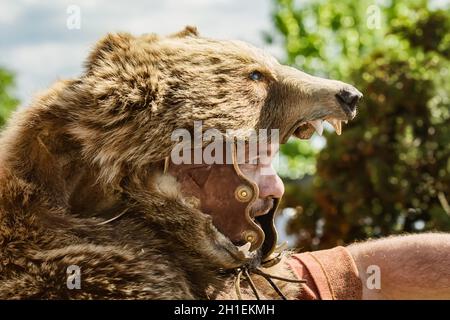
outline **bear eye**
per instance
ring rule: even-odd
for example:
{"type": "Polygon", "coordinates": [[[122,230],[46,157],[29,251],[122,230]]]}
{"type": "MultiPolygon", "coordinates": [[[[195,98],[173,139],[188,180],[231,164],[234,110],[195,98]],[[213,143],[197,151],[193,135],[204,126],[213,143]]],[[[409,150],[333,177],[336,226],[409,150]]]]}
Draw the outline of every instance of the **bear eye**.
{"type": "Polygon", "coordinates": [[[249,75],[250,79],[254,81],[258,81],[262,80],[263,76],[262,73],[256,70],[254,71],[252,71],[249,75]]]}

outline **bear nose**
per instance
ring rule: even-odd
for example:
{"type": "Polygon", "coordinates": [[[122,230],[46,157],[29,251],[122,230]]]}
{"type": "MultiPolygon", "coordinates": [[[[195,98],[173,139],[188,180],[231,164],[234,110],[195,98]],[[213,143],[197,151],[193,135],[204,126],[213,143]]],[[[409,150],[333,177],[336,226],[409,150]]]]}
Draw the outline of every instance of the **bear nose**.
{"type": "Polygon", "coordinates": [[[357,89],[353,88],[348,88],[350,89],[344,89],[335,95],[340,104],[346,113],[346,114],[355,112],[357,103],[362,97],[363,96],[357,89]]]}

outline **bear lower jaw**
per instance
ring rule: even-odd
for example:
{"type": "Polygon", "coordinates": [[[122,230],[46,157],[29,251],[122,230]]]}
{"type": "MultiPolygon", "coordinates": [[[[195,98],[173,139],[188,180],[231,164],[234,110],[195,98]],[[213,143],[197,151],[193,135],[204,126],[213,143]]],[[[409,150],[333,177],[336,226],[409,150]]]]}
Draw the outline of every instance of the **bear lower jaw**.
{"type": "Polygon", "coordinates": [[[293,134],[296,137],[300,139],[306,140],[311,138],[315,131],[314,127],[308,123],[303,123],[305,124],[301,124],[297,129],[296,128],[293,134]]]}

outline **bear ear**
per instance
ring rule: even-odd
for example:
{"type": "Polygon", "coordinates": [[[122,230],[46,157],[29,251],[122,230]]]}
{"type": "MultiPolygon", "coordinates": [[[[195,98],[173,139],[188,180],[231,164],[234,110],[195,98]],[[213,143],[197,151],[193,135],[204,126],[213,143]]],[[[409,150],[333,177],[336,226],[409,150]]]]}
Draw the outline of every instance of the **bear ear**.
{"type": "Polygon", "coordinates": [[[199,37],[199,33],[197,27],[188,25],[182,30],[169,36],[170,37],[177,37],[181,38],[186,37],[199,37]]]}
{"type": "Polygon", "coordinates": [[[118,33],[112,34],[108,34],[96,44],[94,48],[89,55],[85,63],[85,66],[88,73],[103,60],[107,59],[113,52],[121,49],[126,50],[130,45],[131,39],[134,37],[128,33],[118,33]]]}

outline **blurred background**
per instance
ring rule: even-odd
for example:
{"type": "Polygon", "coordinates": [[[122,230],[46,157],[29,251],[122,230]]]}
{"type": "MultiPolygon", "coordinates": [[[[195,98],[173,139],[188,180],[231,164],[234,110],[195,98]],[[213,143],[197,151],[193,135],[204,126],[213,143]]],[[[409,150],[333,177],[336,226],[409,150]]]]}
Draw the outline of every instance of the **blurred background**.
{"type": "Polygon", "coordinates": [[[283,146],[278,170],[285,182],[286,192],[277,221],[281,239],[289,241],[290,246],[306,250],[323,249],[360,240],[407,232],[450,231],[450,0],[433,1],[411,0],[406,1],[332,0],[301,1],[283,0],[260,0],[118,1],[63,1],[1,0],[0,5],[0,128],[14,109],[27,107],[35,93],[46,88],[57,79],[73,77],[81,73],[83,61],[93,44],[107,32],[126,31],[138,34],[152,32],[163,34],[175,32],[188,24],[197,26],[202,35],[215,38],[244,40],[267,50],[281,61],[315,75],[338,79],[355,85],[364,95],[356,120],[344,126],[342,135],[337,137],[332,129],[325,130],[323,137],[314,136],[310,141],[291,141],[283,146]]]}

